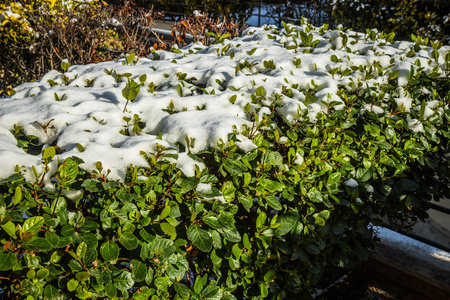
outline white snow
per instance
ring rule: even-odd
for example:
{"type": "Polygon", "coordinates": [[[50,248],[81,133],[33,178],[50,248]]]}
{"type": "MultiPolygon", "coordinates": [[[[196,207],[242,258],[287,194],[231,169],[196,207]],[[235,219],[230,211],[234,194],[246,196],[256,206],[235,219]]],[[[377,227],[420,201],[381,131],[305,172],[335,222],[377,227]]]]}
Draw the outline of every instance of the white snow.
{"type": "MultiPolygon", "coordinates": [[[[189,45],[176,53],[159,50],[148,58],[142,58],[135,64],[126,65],[124,60],[70,67],[64,74],[54,71],[49,72],[39,81],[23,84],[15,88],[16,95],[0,100],[0,179],[13,175],[16,164],[26,173],[33,165],[42,171],[41,155],[27,154],[20,148],[11,133],[15,124],[22,127],[26,135],[35,135],[44,146],[55,145],[64,152],[57,155],[61,162],[72,155],[80,158],[85,162],[79,166],[88,171],[94,170],[96,161],[101,161],[105,170],[111,169],[108,179],[123,180],[129,165],[149,166],[141,153],[155,154],[159,146],[165,147],[167,152],[178,154],[178,159],[170,158],[186,176],[194,176],[197,167],[200,171],[205,166],[189,157],[188,152],[195,153],[216,146],[219,139],[227,143],[228,134],[234,132],[238,139],[236,145],[247,152],[256,147],[250,139],[241,133],[245,130],[250,132],[257,115],[260,119],[273,113],[279,114],[292,124],[302,119],[304,111],[311,122],[315,122],[317,114],[329,112],[328,104],[333,103],[333,109],[344,109],[344,101],[337,95],[340,89],[352,90],[350,84],[364,83],[356,88],[362,92],[367,88],[375,88],[374,93],[381,93],[380,86],[385,85],[393,69],[400,71],[397,104],[405,110],[418,109],[410,95],[402,88],[407,80],[411,66],[417,58],[423,61],[424,72],[430,72],[437,66],[444,66],[444,52],[450,50],[446,45],[441,48],[438,63],[431,59],[426,51],[413,57],[404,56],[405,50],[414,46],[408,42],[388,44],[382,39],[375,42],[365,40],[365,36],[351,31],[309,29],[315,40],[321,41],[309,53],[305,53],[298,34],[274,27],[247,28],[242,37],[220,44],[207,47],[200,44],[189,45]],[[146,77],[135,100],[128,103],[127,111],[122,113],[126,102],[122,94],[129,78],[139,83],[144,73],[146,77]],[[365,79],[365,71],[375,64],[380,64],[384,74],[373,73],[373,78],[365,79]],[[353,66],[359,67],[347,75],[329,74],[333,67],[343,71],[353,66]],[[317,101],[307,104],[305,90],[314,88],[317,101]],[[253,102],[251,96],[260,87],[264,87],[265,94],[253,102]],[[274,68],[265,68],[264,61],[273,61],[274,68]],[[269,108],[274,101],[279,101],[275,112],[269,108]],[[338,40],[344,33],[348,36],[348,41],[338,40]],[[338,63],[331,60],[332,54],[338,58],[338,63]],[[294,45],[293,49],[284,47],[290,43],[294,45]],[[142,127],[142,131],[136,129],[135,123],[142,127]],[[184,151],[178,148],[179,143],[185,147],[184,151]],[[283,94],[289,88],[292,95],[283,94]],[[293,63],[300,58],[302,63],[293,63]],[[295,46],[294,38],[299,45],[295,46]]],[[[376,104],[365,105],[365,109],[381,114],[392,110],[391,102],[387,96],[376,104]]],[[[443,104],[430,102],[425,113],[427,118],[440,109],[443,104]]],[[[407,126],[414,132],[423,131],[422,123],[411,119],[407,126]]],[[[307,31],[307,25],[293,27],[298,31],[307,31]]],[[[348,179],[346,185],[355,186],[356,181],[348,179]]],[[[279,142],[285,142],[287,138],[281,137],[279,142]]],[[[295,162],[303,162],[300,155],[295,162]]]]}
{"type": "Polygon", "coordinates": [[[419,120],[415,119],[409,119],[411,120],[407,120],[407,125],[410,130],[414,132],[424,132],[423,125],[419,120]]]}
{"type": "Polygon", "coordinates": [[[345,185],[351,188],[355,188],[358,187],[358,182],[355,180],[351,178],[345,181],[344,182],[345,185]]]}

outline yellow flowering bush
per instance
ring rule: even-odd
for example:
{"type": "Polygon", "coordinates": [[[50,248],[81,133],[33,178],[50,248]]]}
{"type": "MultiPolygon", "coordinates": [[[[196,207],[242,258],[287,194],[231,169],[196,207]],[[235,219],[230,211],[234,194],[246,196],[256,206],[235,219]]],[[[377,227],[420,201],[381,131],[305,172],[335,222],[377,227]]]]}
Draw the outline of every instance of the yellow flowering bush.
{"type": "Polygon", "coordinates": [[[4,4],[0,4],[0,35],[4,38],[9,38],[15,41],[18,39],[27,39],[34,31],[26,16],[30,13],[37,12],[41,15],[41,21],[47,23],[51,23],[55,21],[57,16],[62,16],[62,6],[67,6],[75,9],[80,5],[88,5],[94,7],[99,6],[102,0],[90,0],[86,1],[78,0],[24,0],[20,1],[6,0],[4,4]]]}

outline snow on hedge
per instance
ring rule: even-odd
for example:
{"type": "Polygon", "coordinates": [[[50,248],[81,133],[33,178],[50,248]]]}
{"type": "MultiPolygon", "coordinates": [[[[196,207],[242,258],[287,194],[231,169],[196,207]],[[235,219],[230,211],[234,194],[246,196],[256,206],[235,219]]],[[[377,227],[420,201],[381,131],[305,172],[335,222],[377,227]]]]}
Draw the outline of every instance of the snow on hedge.
{"type": "MultiPolygon", "coordinates": [[[[330,104],[335,109],[343,109],[344,105],[339,93],[339,89],[360,90],[375,86],[378,94],[391,78],[398,76],[397,110],[411,111],[411,96],[402,89],[407,84],[411,71],[421,68],[427,73],[443,74],[446,54],[450,51],[450,46],[432,47],[401,41],[392,42],[393,36],[380,34],[375,31],[365,34],[337,29],[317,28],[306,24],[299,26],[248,28],[242,37],[207,47],[197,44],[173,52],[156,51],[149,57],[132,62],[126,59],[80,66],[72,66],[63,74],[56,71],[49,72],[40,81],[19,85],[14,96],[0,100],[0,179],[13,175],[18,164],[32,181],[33,176],[29,169],[33,165],[42,170],[41,155],[30,155],[20,148],[14,134],[14,125],[21,126],[25,134],[35,136],[44,147],[55,145],[63,152],[57,156],[62,160],[75,155],[85,162],[79,166],[92,172],[97,161],[101,161],[105,170],[112,170],[108,178],[123,180],[129,165],[148,166],[141,152],[153,154],[159,145],[166,147],[167,151],[179,154],[178,158],[171,158],[187,176],[195,175],[195,166],[205,166],[189,157],[187,149],[194,153],[216,146],[219,139],[226,141],[228,134],[234,131],[238,134],[238,146],[248,151],[255,147],[250,139],[240,133],[251,128],[255,113],[261,118],[272,113],[267,107],[274,101],[279,101],[278,113],[291,123],[307,115],[313,123],[318,113],[328,111],[330,104]],[[121,92],[131,80],[141,84],[139,95],[124,108],[127,101],[121,92]],[[304,90],[314,90],[314,98],[309,97],[304,90]],[[186,150],[181,153],[178,143],[184,144],[186,150]],[[292,89],[292,94],[286,94],[286,88],[292,89]]],[[[377,105],[367,105],[366,109],[378,113],[392,112],[390,95],[386,95],[377,105]]],[[[409,128],[414,131],[421,131],[420,121],[410,120],[409,128]]],[[[436,103],[429,102],[426,114],[433,114],[436,103]]]]}

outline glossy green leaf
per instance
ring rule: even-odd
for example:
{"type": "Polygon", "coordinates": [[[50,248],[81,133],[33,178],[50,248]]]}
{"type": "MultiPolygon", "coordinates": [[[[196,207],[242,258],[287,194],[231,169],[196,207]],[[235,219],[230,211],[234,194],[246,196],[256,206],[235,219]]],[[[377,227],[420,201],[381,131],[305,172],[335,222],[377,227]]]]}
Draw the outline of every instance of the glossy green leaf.
{"type": "Polygon", "coordinates": [[[76,279],[79,281],[87,281],[90,277],[90,276],[89,272],[83,271],[81,272],[79,272],[75,274],[76,279]]]}
{"type": "Polygon", "coordinates": [[[67,282],[67,288],[70,292],[75,291],[79,284],[78,280],[72,279],[67,282]]]}
{"type": "Polygon", "coordinates": [[[36,216],[26,219],[22,227],[22,232],[33,233],[37,232],[41,228],[44,223],[44,218],[40,216],[36,216]]]}
{"type": "Polygon", "coordinates": [[[0,271],[6,271],[11,269],[17,264],[18,260],[15,254],[10,252],[3,252],[5,253],[0,253],[0,271]]]}
{"type": "Polygon", "coordinates": [[[145,264],[138,260],[134,259],[130,261],[130,267],[133,280],[137,282],[141,282],[144,281],[147,274],[147,268],[145,264]]]}
{"type": "Polygon", "coordinates": [[[188,300],[190,296],[190,291],[188,287],[184,284],[180,283],[175,283],[174,286],[175,290],[180,297],[185,300],[188,300]]]}
{"type": "Polygon", "coordinates": [[[157,288],[163,291],[167,291],[170,285],[170,282],[168,278],[166,277],[159,277],[154,279],[154,283],[157,288]]]}
{"type": "Polygon", "coordinates": [[[2,229],[6,231],[13,239],[16,239],[17,237],[15,231],[16,233],[16,226],[10,221],[9,221],[6,223],[1,225],[2,229]]]}
{"type": "Polygon", "coordinates": [[[229,213],[225,211],[220,211],[218,217],[218,221],[224,226],[230,229],[232,229],[236,226],[234,226],[235,221],[232,215],[229,213]]]}
{"type": "Polygon", "coordinates": [[[113,283],[116,288],[122,291],[130,290],[129,289],[133,286],[135,282],[132,277],[132,275],[131,273],[126,271],[122,271],[119,275],[113,278],[113,283]]]}
{"type": "Polygon", "coordinates": [[[37,249],[43,251],[49,251],[53,249],[54,247],[47,239],[39,237],[34,237],[31,241],[26,244],[26,248],[29,249],[37,249]]]}
{"type": "Polygon", "coordinates": [[[57,288],[49,284],[47,284],[44,289],[44,299],[53,300],[55,300],[59,298],[60,292],[57,288]]]}
{"type": "Polygon", "coordinates": [[[118,259],[119,253],[119,248],[115,242],[110,240],[102,244],[100,248],[100,252],[104,260],[109,261],[115,261],[118,259]]]}
{"type": "Polygon", "coordinates": [[[44,279],[48,277],[49,275],[49,270],[47,269],[41,269],[36,272],[36,277],[39,279],[44,279]]]}
{"type": "Polygon", "coordinates": [[[15,190],[14,197],[14,203],[15,205],[19,204],[22,199],[22,191],[20,186],[17,186],[15,190]]]}
{"type": "Polygon", "coordinates": [[[160,223],[161,229],[163,232],[169,235],[174,238],[175,238],[177,234],[176,229],[174,226],[169,223],[163,222],[164,223],[160,223]]]}
{"type": "Polygon", "coordinates": [[[109,282],[111,283],[106,284],[105,289],[106,295],[110,298],[115,298],[117,295],[117,289],[114,283],[113,282],[109,282]]]}
{"type": "Polygon", "coordinates": [[[144,286],[142,287],[140,287],[133,295],[133,299],[138,300],[145,300],[149,298],[151,296],[152,292],[148,287],[144,286]]]}
{"type": "Polygon", "coordinates": [[[137,248],[138,246],[138,241],[137,237],[134,234],[126,232],[122,234],[119,239],[120,243],[127,249],[129,250],[133,250],[137,248]]]}
{"type": "Polygon", "coordinates": [[[208,231],[205,230],[200,228],[197,224],[193,224],[191,225],[190,225],[187,231],[187,235],[194,245],[198,247],[201,251],[206,252],[207,252],[211,251],[212,247],[212,239],[208,232],[208,231]]]}
{"type": "Polygon", "coordinates": [[[213,300],[220,300],[221,298],[221,294],[220,287],[216,286],[208,286],[202,291],[201,295],[204,299],[213,300]]]}
{"type": "Polygon", "coordinates": [[[261,229],[264,225],[267,218],[267,215],[263,212],[261,212],[258,217],[256,221],[256,227],[257,229],[261,229]]]}
{"type": "Polygon", "coordinates": [[[282,205],[278,199],[274,196],[267,196],[265,199],[268,205],[272,208],[276,210],[280,210],[282,209],[282,205]]]}
{"type": "Polygon", "coordinates": [[[76,255],[77,255],[79,259],[81,259],[85,256],[87,249],[87,244],[85,242],[81,242],[78,246],[76,250],[76,255]]]}
{"type": "Polygon", "coordinates": [[[261,296],[265,298],[266,297],[268,296],[268,291],[267,287],[265,283],[260,283],[260,288],[261,296]]]}

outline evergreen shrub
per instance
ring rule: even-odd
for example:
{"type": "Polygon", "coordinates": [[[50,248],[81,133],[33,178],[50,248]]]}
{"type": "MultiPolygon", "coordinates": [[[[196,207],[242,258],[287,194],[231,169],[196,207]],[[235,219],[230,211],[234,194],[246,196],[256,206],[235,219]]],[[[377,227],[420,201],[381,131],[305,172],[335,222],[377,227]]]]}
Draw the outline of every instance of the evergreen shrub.
{"type": "MultiPolygon", "coordinates": [[[[357,57],[366,57],[362,47],[355,51],[354,44],[380,49],[395,42],[392,35],[370,31],[363,35],[339,29],[334,31],[305,24],[297,27],[284,24],[284,28],[267,27],[257,34],[297,54],[292,66],[301,67],[301,58],[330,48],[330,68],[317,70],[316,64],[312,65],[311,74],[340,78],[351,76],[355,80],[339,89],[339,101],[324,101],[319,104],[327,109],[310,119],[307,110],[299,109],[293,121],[280,114],[281,100],[304,95],[305,106],[316,103],[321,86],[290,82],[271,95],[263,85],[249,88],[247,113],[253,125],[240,133],[230,129],[227,140],[218,140],[216,146],[199,152],[190,151],[193,141],[187,138],[176,153],[161,146],[151,155],[143,152],[149,167],[130,166],[124,181],[111,181],[100,160],[92,172],[80,168],[82,160],[74,156],[59,161],[60,150],[56,144],[41,146],[35,137],[27,135],[17,125],[13,131],[19,146],[42,157],[42,173],[34,168],[35,180],[26,180],[20,166],[15,174],[0,181],[0,277],[3,294],[10,298],[43,299],[95,299],[99,298],[168,299],[308,299],[322,277],[335,268],[352,268],[367,259],[376,239],[376,227],[384,216],[399,226],[407,226],[425,217],[429,200],[449,196],[449,170],[450,112],[449,49],[419,38],[397,59],[420,56],[428,62],[425,67],[418,58],[409,70],[388,68],[384,69],[375,61],[365,65],[357,57]],[[188,178],[172,161],[182,152],[207,166],[188,178]],[[237,147],[239,133],[250,139],[256,147],[249,152],[237,147]],[[412,100],[409,106],[397,100],[406,95],[412,100]],[[353,55],[355,62],[347,60],[346,54],[353,55]],[[263,109],[268,112],[263,115],[257,113],[263,109]],[[47,188],[50,181],[55,189],[47,188]]],[[[255,68],[256,50],[238,52],[247,53],[246,62],[236,66],[236,71],[252,76],[281,71],[273,62],[261,61],[259,69],[255,68]]],[[[138,82],[131,80],[130,74],[122,95],[131,102],[144,88],[155,94],[157,89],[147,76],[138,82]]],[[[229,60],[242,45],[216,45],[218,55],[229,60]]],[[[132,134],[139,134],[140,125],[137,120],[132,134]]],[[[180,85],[188,82],[186,75],[178,78],[180,85]]],[[[248,30],[242,40],[249,39],[254,31],[248,30]]],[[[65,82],[56,81],[56,88],[63,88],[65,82]]],[[[197,54],[175,49],[187,56],[197,54]]],[[[234,105],[236,96],[229,99],[234,105]]],[[[123,63],[133,63],[133,58],[123,63]]]]}

